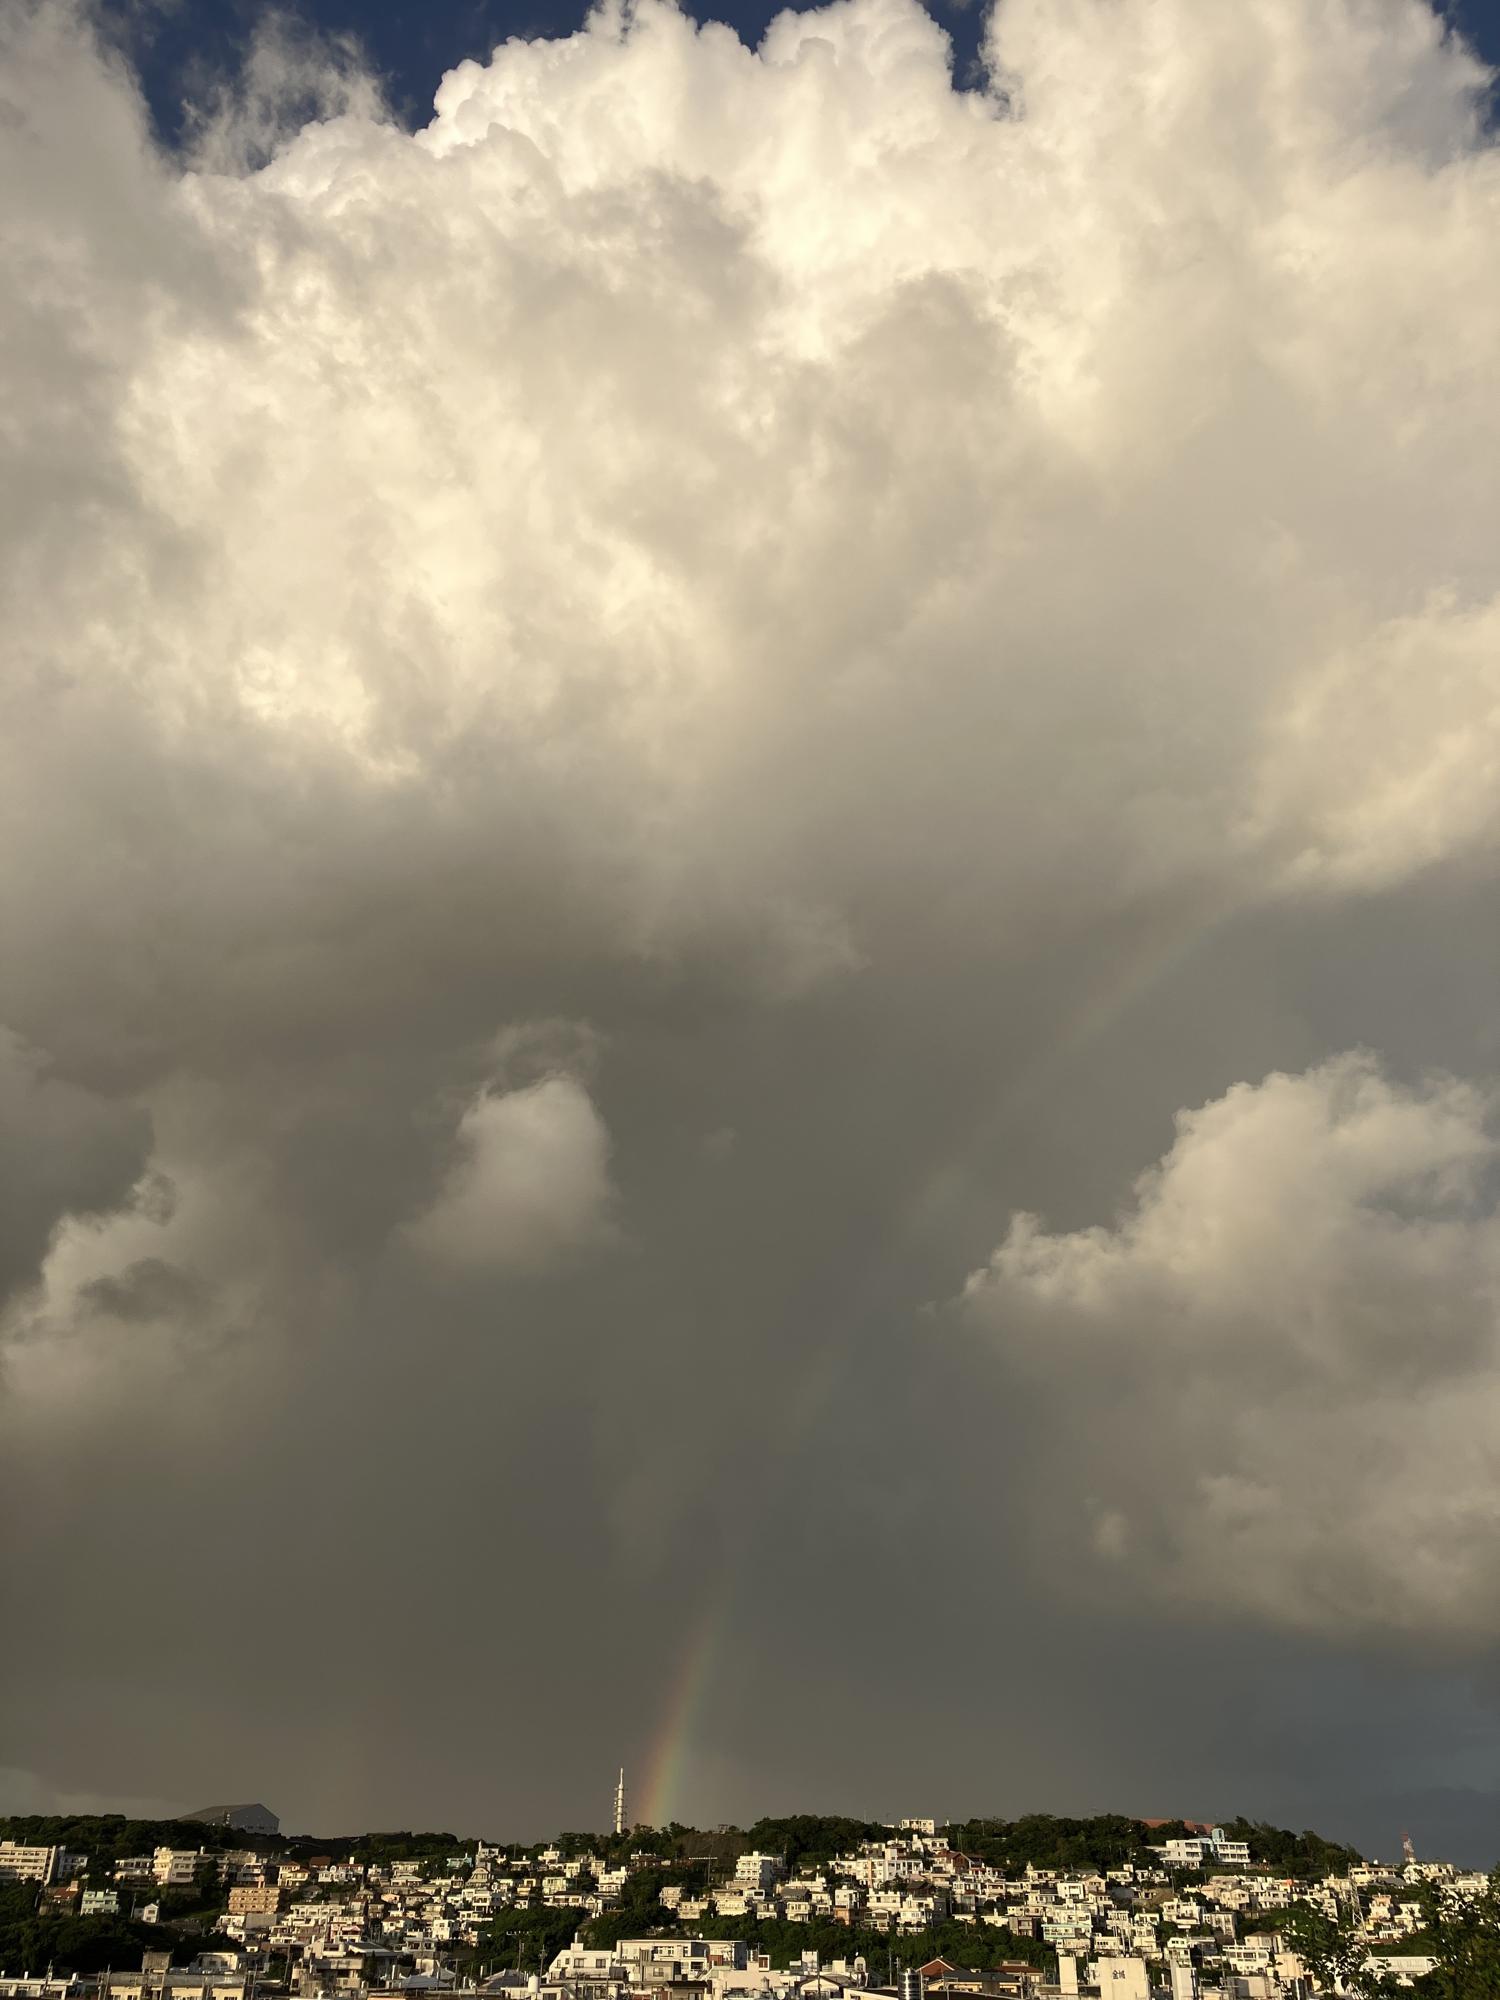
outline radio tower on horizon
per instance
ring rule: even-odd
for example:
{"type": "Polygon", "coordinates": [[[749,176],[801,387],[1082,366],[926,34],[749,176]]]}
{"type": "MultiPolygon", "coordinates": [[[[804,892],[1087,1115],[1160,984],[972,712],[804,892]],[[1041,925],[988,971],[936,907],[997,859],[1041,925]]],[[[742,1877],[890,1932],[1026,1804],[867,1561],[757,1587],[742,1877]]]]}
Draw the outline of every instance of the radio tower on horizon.
{"type": "Polygon", "coordinates": [[[614,1833],[618,1836],[625,1832],[625,1776],[623,1766],[619,1771],[614,1797],[614,1833]]]}

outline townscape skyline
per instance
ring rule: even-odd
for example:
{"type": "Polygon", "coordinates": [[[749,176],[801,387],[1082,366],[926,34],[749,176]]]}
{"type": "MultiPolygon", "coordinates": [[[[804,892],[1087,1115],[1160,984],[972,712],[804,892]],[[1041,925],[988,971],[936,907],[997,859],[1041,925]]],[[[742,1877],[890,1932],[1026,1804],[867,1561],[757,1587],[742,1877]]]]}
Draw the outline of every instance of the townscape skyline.
{"type": "MultiPolygon", "coordinates": [[[[545,1832],[502,1830],[492,1815],[482,1826],[457,1835],[412,1823],[396,1833],[401,1815],[388,1815],[369,1829],[340,1831],[292,1826],[262,1801],[177,1810],[153,1801],[160,1811],[80,1808],[74,1813],[8,1813],[11,1802],[0,1796],[0,1825],[40,1827],[74,1818],[88,1822],[102,1817],[144,1825],[203,1824],[297,1844],[301,1850],[325,1841],[339,1847],[372,1836],[428,1840],[447,1839],[507,1849],[536,1849],[556,1840],[611,1839],[695,1831],[691,1824],[675,1819],[658,1823],[636,1814],[625,1768],[620,1766],[607,1794],[608,1809],[593,1826],[582,1816],[571,1829],[550,1824],[545,1832]]],[[[827,1821],[831,1824],[882,1826],[897,1832],[913,1830],[935,1836],[947,1829],[1008,1823],[992,1814],[970,1813],[888,1819],[848,1812],[793,1815],[787,1823],[827,1821]]],[[[1207,1834],[1216,1827],[1257,1825],[1238,1812],[1210,1818],[1168,1814],[1114,1813],[1102,1810],[1073,1816],[1077,1821],[1117,1821],[1146,1829],[1183,1828],[1190,1835],[1207,1834]]],[[[1411,1828],[1403,1827],[1380,1848],[1345,1841],[1367,1861],[1394,1860],[1405,1866],[1419,1859],[1411,1828]]],[[[1500,1867],[1500,1831],[1496,1830],[1492,1860],[1485,1849],[1448,1857],[1472,1868],[1500,1867]]],[[[732,1820],[704,1821],[700,1832],[737,1836],[765,1822],[764,1814],[741,1825],[732,1820]]],[[[1043,1806],[1017,1808],[1011,1822],[1072,1823],[1043,1806]]],[[[1276,1823],[1274,1817],[1258,1823],[1268,1828],[1276,1823]]]]}
{"type": "Polygon", "coordinates": [[[1449,2000],[1485,2000],[1500,1939],[1500,1879],[1416,1854],[1409,1838],[1398,1861],[1371,1861],[1317,1836],[1258,1823],[1029,1818],[940,1825],[930,1816],[877,1822],[796,1814],[743,1829],[627,1828],[606,1836],[572,1832],[528,1847],[459,1842],[450,1834],[368,1833],[321,1850],[281,1832],[265,1806],[240,1803],[164,1824],[88,1818],[49,1825],[8,1822],[0,1846],[0,1954],[47,1955],[46,1976],[0,1973],[4,2000],[252,2000],[257,1991],[358,2000],[394,1993],[543,1994],[554,2000],[832,2000],[874,1992],[893,2000],[1093,2000],[1304,2000],[1326,1992],[1384,1998],[1394,1988],[1449,2000]]]}

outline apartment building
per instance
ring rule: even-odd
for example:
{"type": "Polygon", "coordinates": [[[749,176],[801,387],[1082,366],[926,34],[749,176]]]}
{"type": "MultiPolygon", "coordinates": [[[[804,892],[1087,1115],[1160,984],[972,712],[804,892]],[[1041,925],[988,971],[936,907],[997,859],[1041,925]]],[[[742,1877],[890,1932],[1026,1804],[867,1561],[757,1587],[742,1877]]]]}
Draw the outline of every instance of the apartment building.
{"type": "Polygon", "coordinates": [[[736,1862],[734,1884],[742,1893],[767,1894],[786,1871],[783,1856],[751,1852],[739,1856],[736,1862]]]}
{"type": "Polygon", "coordinates": [[[282,1910],[287,1893],[277,1884],[243,1884],[230,1887],[228,1894],[228,1909],[231,1914],[274,1914],[282,1910]]]}
{"type": "Polygon", "coordinates": [[[6,1839],[0,1842],[0,1881],[31,1881],[47,1886],[55,1879],[63,1850],[57,1846],[28,1846],[6,1839]]]}
{"type": "Polygon", "coordinates": [[[176,1850],[162,1845],[156,1849],[152,1858],[152,1876],[159,1887],[185,1887],[193,1885],[203,1864],[208,1857],[201,1850],[176,1850]]]}
{"type": "MultiPolygon", "coordinates": [[[[149,1966],[137,1972],[109,1972],[99,1976],[98,2000],[246,2000],[247,1980],[243,1972],[190,1967],[174,1970],[149,1966]]],[[[146,1954],[148,1960],[164,1954],[146,1954]]]]}

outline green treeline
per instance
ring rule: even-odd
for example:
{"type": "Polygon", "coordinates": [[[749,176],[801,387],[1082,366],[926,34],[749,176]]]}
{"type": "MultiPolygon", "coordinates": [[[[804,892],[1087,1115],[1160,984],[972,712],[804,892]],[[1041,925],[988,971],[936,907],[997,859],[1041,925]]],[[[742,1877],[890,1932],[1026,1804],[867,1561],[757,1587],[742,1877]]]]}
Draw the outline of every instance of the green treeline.
{"type": "MultiPolygon", "coordinates": [[[[0,1837],[30,1845],[59,1845],[88,1854],[94,1881],[104,1878],[117,1860],[165,1846],[247,1850],[294,1859],[319,1858],[386,1865],[396,1861],[437,1861],[475,1843],[445,1831],[382,1831],[345,1835],[255,1835],[220,1826],[177,1820],[135,1820],[116,1815],[0,1815],[0,1837]]],[[[663,1828],[636,1827],[619,1836],[585,1831],[561,1833],[553,1843],[507,1844],[502,1851],[518,1862],[532,1859],[550,1844],[568,1858],[590,1851],[612,1866],[643,1852],[675,1870],[729,1868],[740,1854],[756,1850],[781,1854],[792,1873],[810,1872],[890,1831],[883,1823],[836,1815],[765,1817],[748,1827],[702,1829],[675,1822],[663,1828]]],[[[955,1849],[1018,1875],[1029,1865],[1042,1869],[1105,1869],[1147,1860],[1147,1849],[1188,1831],[1182,1822],[1165,1822],[1149,1829],[1139,1820],[1109,1813],[1081,1819],[1033,1813],[1014,1820],[979,1818],[950,1823],[942,1832],[955,1849]]],[[[1342,1871],[1360,1858],[1355,1850],[1308,1831],[1300,1833],[1238,1818],[1223,1823],[1231,1837],[1248,1841],[1256,1861],[1279,1875],[1306,1876],[1342,1871]]]]}

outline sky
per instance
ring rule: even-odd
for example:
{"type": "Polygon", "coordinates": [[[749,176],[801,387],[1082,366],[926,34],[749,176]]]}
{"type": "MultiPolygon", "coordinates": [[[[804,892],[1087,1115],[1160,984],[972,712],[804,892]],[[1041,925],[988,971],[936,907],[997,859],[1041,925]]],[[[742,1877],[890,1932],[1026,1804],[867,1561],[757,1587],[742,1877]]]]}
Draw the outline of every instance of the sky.
{"type": "Polygon", "coordinates": [[[1416,0],[1004,0],[993,16],[877,0],[705,26],[655,0],[579,17],[447,6],[287,15],[11,0],[0,8],[0,453],[0,815],[0,1810],[166,1810],[261,1798],[295,1830],[435,1825],[501,1839],[605,1824],[621,1762],[638,1818],[747,1822],[763,1812],[1247,1814],[1394,1849],[1500,1860],[1500,379],[1500,160],[1490,129],[1493,8],[1445,23],[1416,0]]]}
{"type": "MultiPolygon", "coordinates": [[[[410,128],[427,123],[434,91],[443,74],[467,58],[487,62],[496,46],[511,38],[563,38],[578,30],[588,9],[572,0],[373,0],[309,0],[272,9],[259,0],[100,0],[96,13],[116,45],[126,50],[142,86],[157,135],[172,146],[181,143],[189,111],[209,84],[236,70],[266,15],[276,13],[290,28],[345,43],[366,72],[378,79],[387,107],[410,128]]],[[[970,0],[934,0],[928,10],[950,38],[957,81],[969,89],[985,84],[984,41],[991,10],[970,0]]],[[[1500,0],[1444,0],[1437,13],[1488,63],[1500,62],[1500,0]]],[[[753,47],[781,8],[772,0],[686,9],[694,20],[724,22],[753,47]]]]}

